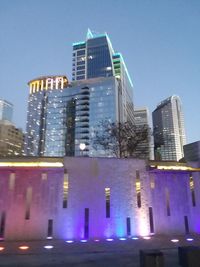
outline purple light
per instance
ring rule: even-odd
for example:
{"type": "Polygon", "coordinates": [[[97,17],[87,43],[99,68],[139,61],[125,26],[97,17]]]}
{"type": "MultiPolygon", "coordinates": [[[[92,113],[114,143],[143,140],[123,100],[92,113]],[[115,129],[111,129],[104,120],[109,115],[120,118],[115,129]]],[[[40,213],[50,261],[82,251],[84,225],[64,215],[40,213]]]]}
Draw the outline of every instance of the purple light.
{"type": "Polygon", "coordinates": [[[80,240],[80,242],[85,243],[88,241],[86,240],[80,240]]]}
{"type": "Polygon", "coordinates": [[[93,240],[96,242],[97,242],[101,241],[98,239],[93,240]]]}
{"type": "Polygon", "coordinates": [[[190,242],[191,242],[195,239],[191,238],[187,238],[186,240],[190,242]]]}
{"type": "Polygon", "coordinates": [[[112,238],[108,238],[107,237],[106,241],[110,242],[114,240],[112,238]]]}
{"type": "Polygon", "coordinates": [[[71,240],[68,240],[64,242],[68,243],[73,243],[75,241],[71,240]]]}
{"type": "Polygon", "coordinates": [[[49,237],[45,238],[49,240],[53,239],[50,235],[49,237]]]}

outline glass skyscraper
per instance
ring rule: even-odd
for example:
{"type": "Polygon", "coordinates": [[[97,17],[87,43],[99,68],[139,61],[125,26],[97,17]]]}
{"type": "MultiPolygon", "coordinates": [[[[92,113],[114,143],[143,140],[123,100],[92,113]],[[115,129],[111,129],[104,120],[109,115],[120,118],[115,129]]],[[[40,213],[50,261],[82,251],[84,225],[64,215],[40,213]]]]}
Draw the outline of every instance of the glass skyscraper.
{"type": "Polygon", "coordinates": [[[110,40],[108,34],[97,34],[92,32],[88,29],[86,41],[83,41],[73,44],[72,74],[72,81],[84,80],[93,78],[104,77],[114,77],[119,83],[118,89],[120,97],[118,106],[120,111],[120,118],[119,118],[121,122],[129,121],[134,122],[133,101],[133,85],[121,53],[116,53],[113,48],[110,40]]]}
{"type": "Polygon", "coordinates": [[[115,53],[107,34],[99,35],[95,35],[88,31],[86,42],[82,42],[73,44],[73,80],[70,84],[65,76],[52,76],[40,77],[29,82],[30,92],[27,118],[26,141],[26,154],[34,156],[76,156],[80,155],[97,156],[113,156],[110,151],[105,151],[100,148],[94,150],[93,143],[93,139],[95,130],[100,123],[105,120],[112,122],[119,122],[134,121],[133,98],[133,87],[121,54],[115,53]],[[85,143],[85,150],[80,152],[80,143],[85,143]]]}
{"type": "Polygon", "coordinates": [[[180,98],[174,95],[161,102],[153,112],[153,118],[154,138],[155,158],[161,160],[173,160],[177,161],[184,157],[183,147],[186,143],[186,137],[185,133],[184,120],[180,98]]]}
{"type": "Polygon", "coordinates": [[[5,100],[1,99],[0,100],[0,120],[6,120],[12,122],[13,110],[13,104],[12,104],[9,102],[5,100]]]}

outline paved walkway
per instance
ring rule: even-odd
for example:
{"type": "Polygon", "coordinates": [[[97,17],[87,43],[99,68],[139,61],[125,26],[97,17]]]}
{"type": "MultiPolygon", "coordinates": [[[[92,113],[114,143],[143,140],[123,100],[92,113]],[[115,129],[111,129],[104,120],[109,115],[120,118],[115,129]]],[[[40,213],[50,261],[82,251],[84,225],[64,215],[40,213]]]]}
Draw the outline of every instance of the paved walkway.
{"type": "Polygon", "coordinates": [[[172,237],[152,237],[151,239],[147,240],[140,238],[136,240],[131,239],[123,240],[116,239],[112,241],[100,240],[99,242],[91,241],[93,240],[83,243],[79,241],[71,243],[67,243],[63,240],[30,241],[28,242],[0,242],[0,267],[53,267],[62,267],[60,266],[71,267],[140,267],[139,256],[139,250],[144,249],[159,249],[164,253],[165,267],[180,267],[178,263],[178,259],[177,246],[186,246],[191,245],[200,246],[200,236],[193,236],[194,241],[187,241],[186,237],[180,236],[172,238],[180,240],[176,243],[171,242],[172,237]],[[28,246],[29,248],[25,250],[19,249],[20,246],[28,246]],[[47,245],[52,247],[45,248],[47,245]]]}

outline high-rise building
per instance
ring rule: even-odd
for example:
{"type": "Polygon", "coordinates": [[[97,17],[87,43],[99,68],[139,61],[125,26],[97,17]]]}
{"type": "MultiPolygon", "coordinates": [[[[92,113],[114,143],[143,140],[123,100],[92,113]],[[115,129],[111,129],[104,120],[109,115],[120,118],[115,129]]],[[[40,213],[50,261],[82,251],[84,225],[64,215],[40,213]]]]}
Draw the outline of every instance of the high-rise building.
{"type": "Polygon", "coordinates": [[[0,100],[0,120],[6,120],[12,122],[13,110],[13,104],[12,104],[9,102],[5,100],[1,99],[0,100]]]}
{"type": "Polygon", "coordinates": [[[101,35],[93,35],[90,31],[84,49],[81,43],[73,45],[73,63],[76,69],[76,73],[73,77],[73,82],[70,84],[65,76],[50,76],[40,77],[29,82],[30,91],[28,108],[25,146],[27,155],[40,156],[62,156],[66,155],[71,156],[85,155],[92,156],[112,156],[111,152],[105,151],[100,148],[95,149],[92,143],[96,127],[104,120],[108,120],[111,122],[119,122],[134,121],[133,98],[133,92],[132,84],[123,60],[121,54],[114,54],[110,41],[107,34],[101,35]],[[79,66],[84,69],[85,75],[79,76],[79,66]],[[85,143],[85,148],[83,152],[80,151],[80,144],[85,143]],[[80,65],[79,62],[85,63],[80,65]],[[95,59],[94,63],[91,59],[95,59]],[[107,71],[109,66],[109,73],[107,71]],[[96,51],[102,51],[101,53],[96,51]]]}
{"type": "Polygon", "coordinates": [[[109,156],[109,153],[100,149],[97,150],[93,148],[92,141],[95,129],[99,123],[104,120],[114,121],[119,120],[118,93],[119,82],[114,77],[104,78],[97,78],[80,81],[73,84],[68,84],[65,76],[49,76],[36,79],[29,82],[30,90],[27,118],[26,141],[26,154],[34,156],[61,156],[65,155],[72,156],[77,156],[83,154],[80,150],[80,143],[84,143],[87,147],[83,150],[84,155],[95,156],[109,156]],[[63,79],[63,83],[61,83],[56,87],[56,79],[63,79]]]}
{"type": "Polygon", "coordinates": [[[72,81],[84,80],[93,78],[104,77],[115,77],[119,81],[118,86],[119,96],[120,96],[118,105],[120,110],[120,121],[134,121],[133,106],[133,85],[126,66],[121,53],[116,53],[113,48],[110,40],[108,34],[97,34],[92,32],[88,29],[86,41],[83,41],[73,44],[72,74],[72,81]]]}
{"type": "Polygon", "coordinates": [[[136,156],[141,157],[139,158],[144,158],[153,160],[154,158],[154,148],[152,132],[152,127],[150,121],[149,115],[149,111],[147,107],[142,107],[140,108],[135,108],[134,113],[135,125],[141,129],[141,134],[142,134],[144,130],[148,129],[148,137],[143,141],[139,143],[137,148],[135,152],[136,156]]]}
{"type": "Polygon", "coordinates": [[[187,162],[194,161],[198,162],[200,166],[200,141],[198,141],[184,145],[184,157],[187,162]]]}
{"type": "Polygon", "coordinates": [[[0,123],[0,157],[13,156],[20,156],[24,155],[24,135],[21,129],[16,128],[12,123],[7,120],[1,120],[0,123]]]}
{"type": "Polygon", "coordinates": [[[173,160],[177,161],[184,157],[183,147],[186,142],[186,137],[185,133],[184,120],[181,102],[178,96],[173,95],[161,102],[153,112],[152,117],[153,115],[153,127],[154,137],[155,157],[156,159],[167,160],[173,160]]]}

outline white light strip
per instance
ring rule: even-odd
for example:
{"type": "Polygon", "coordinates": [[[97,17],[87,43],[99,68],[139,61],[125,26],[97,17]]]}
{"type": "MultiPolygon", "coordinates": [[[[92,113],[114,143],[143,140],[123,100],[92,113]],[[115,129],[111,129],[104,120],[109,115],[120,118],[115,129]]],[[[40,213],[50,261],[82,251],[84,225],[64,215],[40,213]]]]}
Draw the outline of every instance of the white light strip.
{"type": "Polygon", "coordinates": [[[59,162],[0,162],[0,167],[63,167],[63,163],[59,162]]]}

